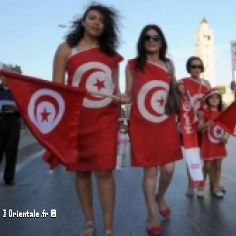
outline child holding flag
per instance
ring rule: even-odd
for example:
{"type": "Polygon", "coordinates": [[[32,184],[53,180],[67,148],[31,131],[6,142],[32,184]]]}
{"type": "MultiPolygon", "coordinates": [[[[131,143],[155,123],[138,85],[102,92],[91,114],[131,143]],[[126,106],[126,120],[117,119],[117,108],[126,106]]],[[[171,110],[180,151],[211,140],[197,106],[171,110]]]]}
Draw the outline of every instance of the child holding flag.
{"type": "MultiPolygon", "coordinates": [[[[201,133],[201,141],[200,148],[201,158],[204,162],[204,168],[203,166],[204,176],[205,180],[209,174],[210,180],[212,193],[215,197],[219,198],[223,198],[225,192],[224,188],[220,185],[221,169],[222,161],[227,155],[225,144],[227,141],[227,137],[225,134],[224,130],[214,123],[214,119],[219,116],[223,109],[222,98],[220,93],[218,89],[212,87],[207,93],[204,97],[204,100],[207,107],[204,111],[200,112],[199,111],[198,129],[201,133]]],[[[204,189],[202,187],[202,192],[204,189]]]]}

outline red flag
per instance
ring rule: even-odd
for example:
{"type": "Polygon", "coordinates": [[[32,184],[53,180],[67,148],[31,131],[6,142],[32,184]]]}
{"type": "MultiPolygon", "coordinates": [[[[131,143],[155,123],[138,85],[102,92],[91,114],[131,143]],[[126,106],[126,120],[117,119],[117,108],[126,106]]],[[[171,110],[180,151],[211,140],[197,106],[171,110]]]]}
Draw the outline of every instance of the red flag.
{"type": "Polygon", "coordinates": [[[6,77],[8,81],[8,84],[12,92],[18,107],[20,113],[26,124],[41,144],[60,160],[59,161],[65,165],[75,163],[79,157],[77,139],[79,130],[78,128],[80,111],[83,95],[80,89],[59,84],[12,72],[0,70],[0,74],[6,77]]]}
{"type": "Polygon", "coordinates": [[[214,120],[215,122],[216,123],[224,129],[224,130],[232,135],[236,136],[236,101],[235,101],[224,111],[214,120]]]}

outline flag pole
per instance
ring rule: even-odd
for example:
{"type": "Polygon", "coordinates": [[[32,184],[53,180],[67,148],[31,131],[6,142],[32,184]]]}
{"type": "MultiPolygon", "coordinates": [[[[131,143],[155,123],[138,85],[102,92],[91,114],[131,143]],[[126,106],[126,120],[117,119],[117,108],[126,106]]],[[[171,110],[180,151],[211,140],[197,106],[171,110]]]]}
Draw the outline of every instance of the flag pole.
{"type": "Polygon", "coordinates": [[[110,94],[103,93],[99,92],[91,91],[88,90],[88,93],[100,96],[102,96],[114,99],[120,100],[120,98],[121,97],[117,96],[110,94]]]}
{"type": "Polygon", "coordinates": [[[232,89],[234,93],[235,99],[236,101],[236,86],[235,77],[236,61],[236,41],[231,41],[231,49],[232,65],[232,76],[231,89],[232,89]]]}

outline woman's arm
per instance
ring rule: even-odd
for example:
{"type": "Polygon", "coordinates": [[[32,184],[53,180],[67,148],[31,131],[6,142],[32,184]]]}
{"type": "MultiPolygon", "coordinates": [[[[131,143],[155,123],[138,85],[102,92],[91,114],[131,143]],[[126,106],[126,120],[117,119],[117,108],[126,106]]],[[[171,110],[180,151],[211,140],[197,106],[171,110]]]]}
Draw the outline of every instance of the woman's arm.
{"type": "Polygon", "coordinates": [[[129,69],[128,65],[127,64],[125,71],[126,82],[126,86],[125,95],[124,93],[121,97],[121,102],[124,103],[131,103],[132,98],[133,84],[134,80],[132,75],[129,69]]]}
{"type": "Polygon", "coordinates": [[[120,94],[119,78],[119,65],[117,65],[113,73],[113,79],[115,87],[115,95],[119,96],[120,94]]]}
{"type": "Polygon", "coordinates": [[[180,81],[178,82],[177,83],[177,87],[176,85],[178,93],[182,96],[186,95],[186,93],[187,95],[186,90],[183,83],[180,81]]]}
{"type": "Polygon", "coordinates": [[[62,43],[57,49],[54,57],[53,66],[53,72],[52,77],[54,82],[61,83],[65,83],[65,75],[66,69],[65,71],[67,59],[69,55],[71,50],[67,43],[62,43]]]}

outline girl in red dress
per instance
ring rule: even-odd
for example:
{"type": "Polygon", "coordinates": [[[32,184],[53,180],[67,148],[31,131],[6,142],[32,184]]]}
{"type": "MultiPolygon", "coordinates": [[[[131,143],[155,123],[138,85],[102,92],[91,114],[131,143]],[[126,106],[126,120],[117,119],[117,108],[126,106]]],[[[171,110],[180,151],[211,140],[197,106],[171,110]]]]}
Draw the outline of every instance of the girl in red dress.
{"type": "Polygon", "coordinates": [[[93,208],[93,195],[91,175],[93,171],[96,176],[101,206],[102,207],[104,224],[104,235],[112,235],[114,207],[115,199],[115,186],[112,171],[115,167],[116,161],[116,152],[118,129],[118,119],[120,111],[120,106],[109,97],[99,96],[95,95],[89,92],[109,94],[119,94],[118,81],[118,63],[123,59],[115,50],[118,42],[117,35],[116,13],[113,9],[100,5],[91,5],[85,12],[82,18],[74,21],[71,32],[66,37],[66,41],[59,46],[54,57],[53,81],[80,87],[88,92],[83,99],[82,109],[79,124],[80,133],[78,142],[79,154],[80,154],[78,162],[72,166],[67,166],[68,170],[76,171],[76,188],[81,205],[86,221],[84,229],[80,236],[91,236],[95,235],[93,208]],[[66,72],[68,76],[66,81],[65,76],[66,72]]]}
{"type": "Polygon", "coordinates": [[[138,54],[136,58],[129,61],[126,70],[126,94],[122,97],[122,101],[132,102],[130,117],[129,129],[131,144],[131,164],[135,167],[143,167],[144,172],[143,181],[143,188],[148,214],[146,227],[150,235],[160,235],[161,231],[160,221],[156,209],[156,202],[158,205],[160,214],[167,219],[170,215],[171,211],[164,198],[164,196],[171,181],[176,160],[181,159],[181,154],[179,138],[177,131],[175,109],[177,105],[174,94],[175,83],[174,76],[173,64],[166,56],[167,47],[166,40],[162,31],[157,25],[148,25],[143,28],[138,40],[138,54]],[[155,195],[158,170],[160,173],[158,193],[155,195]],[[171,103],[168,95],[172,97],[171,103]],[[173,77],[169,74],[171,70],[173,77]]]}
{"type": "Polygon", "coordinates": [[[222,198],[224,195],[224,190],[220,184],[221,170],[222,160],[226,157],[227,153],[226,151],[225,144],[227,140],[224,130],[214,123],[213,121],[222,111],[222,100],[221,95],[218,89],[214,88],[208,91],[204,98],[207,109],[206,109],[199,113],[198,129],[201,133],[201,138],[200,151],[202,160],[204,160],[204,166],[203,168],[205,180],[208,174],[211,180],[212,189],[212,193],[215,197],[222,198]]]}

